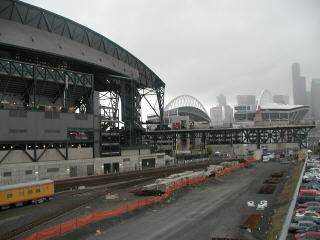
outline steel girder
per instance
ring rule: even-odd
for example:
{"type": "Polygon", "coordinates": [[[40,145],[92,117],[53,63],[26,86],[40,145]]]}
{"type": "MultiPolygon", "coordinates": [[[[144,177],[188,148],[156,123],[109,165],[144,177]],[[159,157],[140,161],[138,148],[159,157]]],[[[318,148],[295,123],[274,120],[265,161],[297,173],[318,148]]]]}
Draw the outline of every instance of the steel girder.
{"type": "Polygon", "coordinates": [[[68,146],[69,142],[65,141],[57,142],[47,142],[49,141],[41,142],[31,142],[30,141],[26,142],[4,143],[7,145],[9,144],[13,147],[7,151],[7,153],[0,158],[0,163],[1,163],[9,156],[11,152],[16,150],[20,150],[33,162],[37,162],[41,159],[48,149],[55,149],[60,155],[63,159],[68,160],[68,146]],[[40,148],[37,147],[41,145],[45,145],[42,152],[39,155],[37,152],[40,148]],[[26,147],[30,145],[32,145],[32,149],[28,149],[30,148],[26,147]],[[65,149],[65,153],[64,153],[60,150],[65,149]],[[62,145],[65,147],[61,148],[61,146],[62,145]]]}
{"type": "Polygon", "coordinates": [[[315,127],[314,125],[301,126],[292,126],[270,127],[234,129],[229,128],[225,129],[203,129],[181,130],[150,131],[145,133],[144,137],[144,141],[154,146],[163,141],[172,142],[179,138],[186,136],[193,138],[201,138],[201,146],[203,149],[206,145],[237,144],[256,144],[259,149],[261,144],[276,143],[298,143],[302,147],[307,147],[307,137],[311,129],[315,127]]]}
{"type": "Polygon", "coordinates": [[[100,134],[100,145],[101,153],[100,151],[101,156],[113,156],[120,155],[120,137],[119,114],[119,100],[120,96],[118,91],[111,91],[107,92],[100,93],[100,115],[101,113],[100,120],[101,129],[100,134]]]}
{"type": "Polygon", "coordinates": [[[65,37],[111,56],[116,59],[138,70],[139,74],[139,79],[137,81],[142,85],[148,87],[155,88],[155,86],[165,86],[164,82],[151,70],[141,61],[130,53],[112,41],[92,30],[69,19],[63,17],[51,12],[17,0],[0,0],[0,18],[12,21],[52,33],[65,37]]]}
{"type": "Polygon", "coordinates": [[[60,105],[66,108],[73,107],[83,113],[91,113],[93,109],[92,105],[93,99],[93,76],[94,75],[71,71],[52,68],[45,66],[41,66],[33,64],[5,59],[0,59],[0,77],[2,77],[0,84],[0,103],[4,100],[9,100],[9,102],[14,102],[14,100],[4,99],[11,95],[14,96],[19,96],[24,103],[29,108],[35,109],[41,101],[41,96],[47,96],[51,103],[54,105],[59,98],[61,102],[60,105]]]}
{"type": "Polygon", "coordinates": [[[42,81],[40,80],[47,81],[56,82],[64,84],[67,78],[69,83],[69,85],[73,85],[91,88],[93,88],[93,75],[91,74],[82,73],[73,71],[65,70],[58,69],[45,66],[41,66],[29,63],[22,62],[9,59],[4,59],[0,58],[0,75],[22,78],[27,79],[34,79],[37,81],[42,81]]]}
{"type": "Polygon", "coordinates": [[[160,122],[160,126],[163,126],[164,120],[164,100],[165,88],[163,87],[157,87],[156,89],[146,88],[139,89],[139,93],[140,93],[142,99],[145,99],[154,112],[159,118],[160,122]],[[150,96],[156,96],[156,101],[152,102],[147,98],[150,96]]]}
{"type": "MultiPolygon", "coordinates": [[[[141,110],[141,101],[144,99],[148,103],[155,113],[159,116],[161,126],[163,122],[164,102],[164,98],[165,88],[157,85],[155,89],[151,88],[143,88],[132,79],[114,75],[100,75],[99,77],[105,79],[105,84],[109,90],[107,93],[117,93],[121,100],[121,122],[124,123],[124,131],[121,131],[121,144],[125,146],[139,145],[142,141],[142,133],[146,130],[142,127],[141,110]]],[[[107,99],[108,101],[104,103],[103,95],[101,95],[100,100],[101,105],[104,105],[106,103],[110,105],[110,98],[107,99]]],[[[116,108],[109,108],[111,111],[109,114],[110,115],[112,111],[118,111],[118,107],[116,108]]],[[[114,112],[115,116],[119,113],[114,112]]]]}
{"type": "Polygon", "coordinates": [[[124,123],[125,129],[124,138],[125,140],[124,145],[137,145],[141,144],[141,133],[143,130],[142,126],[141,111],[141,95],[139,92],[136,82],[131,80],[132,81],[121,82],[121,87],[120,94],[121,102],[122,120],[124,123]]]}

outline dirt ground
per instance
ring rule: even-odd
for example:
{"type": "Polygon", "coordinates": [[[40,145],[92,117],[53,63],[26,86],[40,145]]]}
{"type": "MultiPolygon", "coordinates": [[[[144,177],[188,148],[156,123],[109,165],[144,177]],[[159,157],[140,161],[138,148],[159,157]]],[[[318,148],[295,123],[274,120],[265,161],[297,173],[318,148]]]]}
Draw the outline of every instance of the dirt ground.
{"type": "Polygon", "coordinates": [[[276,207],[276,199],[289,175],[293,165],[270,162],[253,164],[252,168],[242,168],[234,172],[229,173],[224,176],[209,181],[186,187],[173,193],[169,198],[157,204],[151,205],[127,214],[93,223],[55,238],[56,239],[210,239],[213,237],[221,237],[243,239],[265,239],[273,213],[273,208],[276,207]],[[257,194],[266,179],[270,178],[273,172],[285,171],[283,176],[272,194],[257,194]],[[263,216],[252,232],[240,228],[241,223],[252,213],[262,213],[263,216]],[[268,207],[263,210],[256,210],[255,208],[246,206],[249,200],[256,203],[262,200],[268,200],[268,207]],[[102,234],[95,235],[98,228],[102,234]]]}

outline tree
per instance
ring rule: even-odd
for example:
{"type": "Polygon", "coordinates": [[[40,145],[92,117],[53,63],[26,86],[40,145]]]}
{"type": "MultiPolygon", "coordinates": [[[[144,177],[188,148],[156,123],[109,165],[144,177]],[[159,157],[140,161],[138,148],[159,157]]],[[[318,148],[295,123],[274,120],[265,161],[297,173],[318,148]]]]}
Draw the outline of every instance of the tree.
{"type": "Polygon", "coordinates": [[[213,153],[213,150],[211,146],[207,146],[206,149],[207,152],[209,156],[213,153]]]}
{"type": "Polygon", "coordinates": [[[189,148],[190,152],[192,152],[193,148],[193,146],[191,144],[189,148]]]}

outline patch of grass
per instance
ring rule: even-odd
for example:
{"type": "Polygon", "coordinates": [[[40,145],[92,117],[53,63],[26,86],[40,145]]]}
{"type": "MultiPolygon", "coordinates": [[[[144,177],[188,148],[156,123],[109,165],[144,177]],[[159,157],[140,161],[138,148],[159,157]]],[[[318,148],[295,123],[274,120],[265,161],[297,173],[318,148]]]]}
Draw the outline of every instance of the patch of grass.
{"type": "Polygon", "coordinates": [[[291,173],[291,177],[289,178],[285,184],[283,189],[278,199],[277,203],[280,207],[274,209],[274,213],[272,217],[272,222],[269,228],[268,236],[268,240],[276,240],[279,235],[281,232],[282,226],[285,220],[291,202],[302,170],[304,162],[300,161],[299,161],[296,166],[292,169],[291,173]]]}

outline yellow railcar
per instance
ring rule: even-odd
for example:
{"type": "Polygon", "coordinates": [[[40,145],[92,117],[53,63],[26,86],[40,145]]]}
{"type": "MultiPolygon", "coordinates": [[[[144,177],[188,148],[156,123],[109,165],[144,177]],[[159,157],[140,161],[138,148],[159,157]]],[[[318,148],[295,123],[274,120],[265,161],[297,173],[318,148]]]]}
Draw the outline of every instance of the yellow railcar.
{"type": "Polygon", "coordinates": [[[6,209],[14,206],[18,207],[30,202],[34,204],[41,203],[46,200],[51,200],[54,195],[54,182],[51,180],[45,179],[47,180],[43,180],[25,183],[15,184],[3,186],[0,186],[0,209],[6,209]]]}

